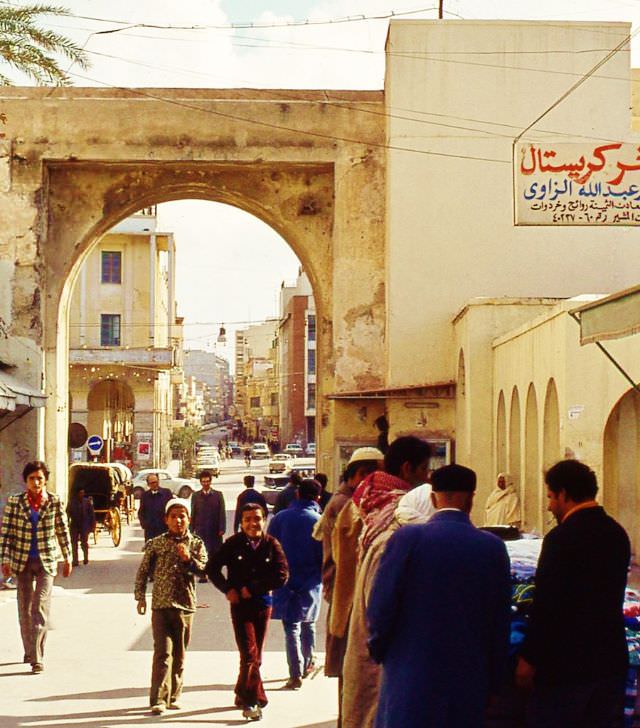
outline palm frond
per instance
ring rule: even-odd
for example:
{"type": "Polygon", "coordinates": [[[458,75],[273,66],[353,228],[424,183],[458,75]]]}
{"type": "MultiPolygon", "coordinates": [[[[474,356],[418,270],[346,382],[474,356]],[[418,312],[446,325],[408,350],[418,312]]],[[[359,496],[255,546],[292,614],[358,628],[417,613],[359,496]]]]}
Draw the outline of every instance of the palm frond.
{"type": "MultiPolygon", "coordinates": [[[[89,67],[88,57],[82,48],[64,35],[39,27],[35,23],[45,14],[61,16],[70,14],[66,8],[42,4],[34,4],[29,6],[15,7],[0,5],[0,60],[25,74],[39,84],[69,85],[70,81],[65,71],[61,68],[59,56],[67,59],[85,69],[89,67]]],[[[0,85],[10,85],[10,81],[4,74],[0,74],[0,85]]]]}

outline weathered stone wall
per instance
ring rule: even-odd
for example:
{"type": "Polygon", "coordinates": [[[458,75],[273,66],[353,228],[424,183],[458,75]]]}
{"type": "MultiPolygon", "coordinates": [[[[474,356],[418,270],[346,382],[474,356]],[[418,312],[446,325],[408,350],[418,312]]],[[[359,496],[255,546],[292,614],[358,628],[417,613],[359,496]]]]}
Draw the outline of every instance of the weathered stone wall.
{"type": "MultiPolygon", "coordinates": [[[[0,261],[15,260],[15,266],[0,266],[0,284],[12,300],[10,335],[24,335],[44,352],[47,394],[45,453],[59,479],[66,473],[67,379],[67,316],[70,288],[84,255],[113,224],[144,206],[184,198],[208,199],[235,205],[265,220],[287,240],[307,271],[313,286],[318,315],[318,449],[330,457],[337,433],[333,406],[325,396],[333,391],[383,385],[385,364],[384,209],[385,205],[382,94],[377,92],[321,92],[277,91],[42,89],[2,89],[0,104],[7,117],[5,149],[0,151],[0,183],[5,191],[0,209],[0,261]]],[[[35,443],[37,434],[31,426],[29,436],[35,443]]]]}

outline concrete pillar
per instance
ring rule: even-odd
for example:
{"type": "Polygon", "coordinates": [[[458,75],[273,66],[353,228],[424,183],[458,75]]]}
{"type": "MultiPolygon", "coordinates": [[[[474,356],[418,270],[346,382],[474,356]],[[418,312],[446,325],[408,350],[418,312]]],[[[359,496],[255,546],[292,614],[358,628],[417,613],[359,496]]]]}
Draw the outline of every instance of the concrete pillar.
{"type": "Polygon", "coordinates": [[[149,319],[149,342],[152,347],[155,341],[156,305],[156,259],[157,255],[156,248],[156,233],[150,235],[149,258],[149,319]]]}
{"type": "Polygon", "coordinates": [[[173,328],[175,321],[175,240],[173,234],[169,234],[168,237],[168,321],[168,346],[172,347],[173,332],[173,328]]]}

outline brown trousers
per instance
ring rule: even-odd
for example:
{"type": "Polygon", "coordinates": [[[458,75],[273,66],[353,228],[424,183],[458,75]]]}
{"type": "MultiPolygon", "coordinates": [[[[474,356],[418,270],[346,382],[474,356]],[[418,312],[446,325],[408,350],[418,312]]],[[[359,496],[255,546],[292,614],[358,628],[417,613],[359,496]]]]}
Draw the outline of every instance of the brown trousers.
{"type": "Polygon", "coordinates": [[[231,615],[236,642],[240,653],[240,668],[235,690],[237,707],[244,707],[257,705],[264,708],[268,702],[262,681],[260,672],[262,653],[268,625],[272,609],[263,605],[256,605],[246,599],[235,605],[231,605],[231,615]]]}
{"type": "Polygon", "coordinates": [[[150,695],[150,705],[163,704],[168,705],[179,700],[182,692],[184,663],[186,652],[190,639],[194,614],[175,608],[152,609],[151,623],[154,646],[150,695]]]}
{"type": "Polygon", "coordinates": [[[17,597],[19,621],[24,650],[24,659],[32,664],[42,664],[47,632],[47,624],[49,615],[54,577],[45,571],[39,559],[29,558],[25,567],[17,576],[17,597]]]}

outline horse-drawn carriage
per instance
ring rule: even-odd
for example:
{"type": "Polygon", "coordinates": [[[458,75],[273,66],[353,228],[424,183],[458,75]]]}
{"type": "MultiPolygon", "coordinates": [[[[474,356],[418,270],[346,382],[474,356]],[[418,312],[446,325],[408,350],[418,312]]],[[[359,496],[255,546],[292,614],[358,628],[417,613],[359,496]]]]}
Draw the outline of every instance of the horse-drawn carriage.
{"type": "Polygon", "coordinates": [[[129,524],[134,512],[134,506],[131,483],[132,475],[130,469],[120,463],[74,463],[69,469],[69,485],[68,496],[70,500],[75,497],[80,489],[84,490],[86,496],[92,498],[96,520],[96,530],[94,534],[94,540],[99,530],[108,531],[115,547],[120,544],[122,532],[122,516],[129,524]]]}

